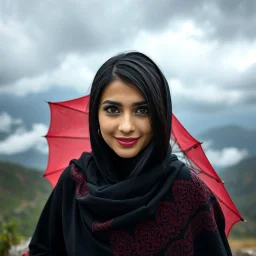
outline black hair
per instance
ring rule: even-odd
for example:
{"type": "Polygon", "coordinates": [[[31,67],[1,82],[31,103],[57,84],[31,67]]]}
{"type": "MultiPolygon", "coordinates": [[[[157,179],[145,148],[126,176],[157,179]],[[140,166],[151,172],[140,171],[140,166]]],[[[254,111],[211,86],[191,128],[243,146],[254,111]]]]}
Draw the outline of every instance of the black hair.
{"type": "Polygon", "coordinates": [[[148,146],[144,149],[129,176],[130,177],[138,175],[144,168],[150,160],[154,159],[156,163],[160,163],[165,157],[170,144],[171,126],[172,107],[169,87],[166,79],[161,71],[155,63],[148,57],[142,53],[132,51],[134,52],[122,53],[117,55],[109,59],[100,67],[95,76],[91,88],[89,106],[89,129],[92,152],[97,161],[97,165],[102,171],[106,179],[115,180],[113,173],[108,167],[109,158],[105,150],[111,150],[106,144],[104,140],[98,134],[99,125],[98,114],[98,109],[101,96],[105,88],[112,82],[118,79],[128,84],[134,85],[140,90],[148,104],[152,131],[153,131],[153,136],[151,141],[148,146]]]}

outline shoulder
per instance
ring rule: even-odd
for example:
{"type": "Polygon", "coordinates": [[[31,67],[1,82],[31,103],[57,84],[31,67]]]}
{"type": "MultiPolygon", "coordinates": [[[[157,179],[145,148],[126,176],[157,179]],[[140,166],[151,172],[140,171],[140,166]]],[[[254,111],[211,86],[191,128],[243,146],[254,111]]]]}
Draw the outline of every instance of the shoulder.
{"type": "Polygon", "coordinates": [[[184,164],[180,169],[179,173],[177,175],[176,180],[180,180],[189,181],[193,183],[198,186],[204,186],[208,187],[206,185],[200,177],[200,175],[196,171],[184,164]]]}
{"type": "Polygon", "coordinates": [[[86,152],[83,152],[80,157],[81,158],[70,160],[69,164],[63,171],[60,176],[58,181],[57,186],[61,186],[66,188],[74,183],[81,183],[81,182],[86,180],[85,175],[86,166],[87,166],[90,153],[86,152]]]}
{"type": "Polygon", "coordinates": [[[206,202],[210,200],[210,198],[214,196],[211,190],[210,189],[200,177],[198,173],[187,166],[183,165],[178,174],[173,184],[173,188],[172,189],[174,193],[185,194],[193,200],[197,200],[206,202]]]}

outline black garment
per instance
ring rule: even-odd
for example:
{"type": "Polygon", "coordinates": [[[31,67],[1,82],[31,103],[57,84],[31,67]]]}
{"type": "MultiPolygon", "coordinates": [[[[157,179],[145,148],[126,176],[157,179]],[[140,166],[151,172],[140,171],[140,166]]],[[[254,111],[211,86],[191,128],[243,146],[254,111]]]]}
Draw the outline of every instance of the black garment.
{"type": "Polygon", "coordinates": [[[29,246],[31,256],[61,255],[84,256],[106,255],[125,256],[146,256],[161,255],[184,256],[232,255],[224,232],[225,228],[224,217],[218,202],[207,186],[203,183],[195,173],[190,170],[172,154],[170,150],[164,162],[141,173],[136,177],[123,180],[115,184],[105,184],[102,180],[100,173],[97,169],[92,155],[84,152],[79,160],[72,160],[70,164],[62,174],[47,203],[42,213],[29,246]]]}

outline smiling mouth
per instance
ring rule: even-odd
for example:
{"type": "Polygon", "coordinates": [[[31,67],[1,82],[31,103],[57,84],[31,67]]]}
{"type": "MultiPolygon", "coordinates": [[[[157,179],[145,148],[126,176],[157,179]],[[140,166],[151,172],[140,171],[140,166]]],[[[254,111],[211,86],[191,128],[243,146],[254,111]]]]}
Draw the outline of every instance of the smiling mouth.
{"type": "Polygon", "coordinates": [[[116,138],[117,142],[122,146],[126,147],[130,147],[136,144],[139,138],[116,138]]]}

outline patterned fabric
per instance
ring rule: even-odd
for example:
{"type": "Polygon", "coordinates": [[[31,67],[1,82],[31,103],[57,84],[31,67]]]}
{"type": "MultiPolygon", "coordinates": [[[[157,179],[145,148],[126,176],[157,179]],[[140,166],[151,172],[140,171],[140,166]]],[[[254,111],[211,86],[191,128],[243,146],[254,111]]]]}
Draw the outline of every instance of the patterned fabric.
{"type": "Polygon", "coordinates": [[[75,181],[76,187],[76,193],[78,197],[82,197],[88,193],[88,189],[87,182],[85,175],[78,171],[77,167],[73,164],[71,164],[71,176],[74,181],[75,181]]]}
{"type": "MultiPolygon", "coordinates": [[[[136,225],[136,227],[133,237],[122,231],[113,231],[111,234],[111,243],[113,250],[115,256],[128,255],[127,252],[131,255],[135,255],[152,256],[164,249],[167,244],[173,239],[180,235],[180,234],[188,222],[189,218],[197,211],[200,206],[207,206],[211,196],[213,196],[211,192],[199,178],[191,171],[192,181],[176,180],[172,188],[173,196],[173,201],[169,202],[160,202],[156,212],[156,221],[145,221],[136,225]]],[[[216,230],[216,225],[212,208],[210,210],[201,212],[193,218],[185,234],[183,239],[173,242],[170,246],[165,255],[177,255],[193,255],[193,241],[196,235],[205,230],[213,232],[216,230]]]]}
{"type": "Polygon", "coordinates": [[[174,156],[170,154],[166,165],[160,165],[150,169],[134,178],[129,179],[113,184],[104,182],[92,158],[88,153],[84,153],[79,160],[72,160],[68,168],[63,172],[42,213],[29,247],[31,256],[44,256],[53,255],[72,256],[94,255],[115,256],[225,256],[232,255],[225,233],[225,220],[217,199],[197,174],[190,170],[174,156]]]}
{"type": "MultiPolygon", "coordinates": [[[[209,202],[214,196],[211,191],[193,171],[189,171],[191,180],[176,180],[172,187],[172,201],[162,201],[158,203],[155,221],[145,220],[136,224],[135,230],[132,235],[122,230],[111,230],[110,226],[114,219],[111,219],[104,222],[96,221],[92,222],[92,231],[94,232],[110,230],[110,241],[112,250],[114,256],[153,256],[165,249],[168,244],[168,247],[165,251],[164,255],[182,256],[183,255],[190,256],[194,255],[193,248],[194,240],[202,231],[215,232],[217,228],[215,217],[216,212],[219,218],[222,217],[220,213],[221,210],[216,200],[208,210],[202,210],[196,216],[195,214],[201,206],[203,209],[209,205],[209,202]],[[186,226],[186,230],[183,235],[179,240],[175,239],[183,232],[186,226]],[[192,215],[193,217],[189,224],[188,222],[192,215]]],[[[78,197],[83,197],[88,193],[88,189],[85,177],[77,169],[73,163],[71,167],[72,173],[72,177],[76,184],[76,192],[78,197]]]]}

